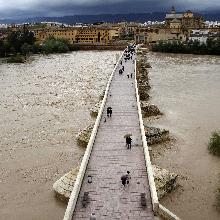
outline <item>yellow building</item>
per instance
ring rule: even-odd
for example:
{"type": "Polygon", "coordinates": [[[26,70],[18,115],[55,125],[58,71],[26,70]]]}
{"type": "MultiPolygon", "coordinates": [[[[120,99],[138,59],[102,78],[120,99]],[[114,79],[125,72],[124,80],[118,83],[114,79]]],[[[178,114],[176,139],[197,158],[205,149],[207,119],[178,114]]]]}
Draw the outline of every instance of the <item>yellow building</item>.
{"type": "Polygon", "coordinates": [[[51,37],[59,38],[63,38],[69,40],[70,43],[74,43],[75,41],[76,36],[77,32],[77,29],[63,28],[59,28],[61,29],[46,29],[34,30],[34,34],[37,41],[37,42],[42,43],[48,38],[51,37]]]}
{"type": "Polygon", "coordinates": [[[172,28],[139,28],[136,33],[135,36],[135,40],[137,44],[140,43],[144,43],[148,44],[151,43],[155,43],[159,41],[185,41],[186,39],[186,35],[183,33],[182,33],[180,29],[176,28],[170,29],[172,28]]]}
{"type": "Polygon", "coordinates": [[[39,43],[43,43],[48,37],[62,38],[67,39],[70,43],[89,44],[107,44],[111,43],[114,39],[118,38],[119,33],[117,29],[115,28],[110,28],[84,27],[80,27],[76,28],[72,28],[46,29],[35,30],[34,32],[36,39],[39,43]]]}
{"type": "Polygon", "coordinates": [[[97,43],[104,44],[108,44],[110,39],[109,34],[109,33],[108,29],[90,28],[82,28],[78,30],[76,37],[76,43],[80,43],[95,44],[99,44],[97,43]]]}

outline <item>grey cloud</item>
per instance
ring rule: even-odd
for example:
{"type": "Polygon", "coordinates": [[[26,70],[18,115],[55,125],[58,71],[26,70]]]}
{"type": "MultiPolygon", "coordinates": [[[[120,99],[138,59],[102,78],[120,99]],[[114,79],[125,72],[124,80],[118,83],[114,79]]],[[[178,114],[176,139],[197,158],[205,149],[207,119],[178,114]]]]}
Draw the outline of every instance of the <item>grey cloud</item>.
{"type": "Polygon", "coordinates": [[[171,5],[175,5],[178,11],[182,11],[188,9],[196,11],[210,9],[220,9],[220,0],[202,0],[161,0],[45,0],[6,0],[0,0],[0,18],[17,17],[23,17],[46,16],[61,16],[65,15],[86,14],[96,14],[109,13],[113,14],[118,13],[143,12],[162,11],[166,11],[170,9],[171,5]]]}

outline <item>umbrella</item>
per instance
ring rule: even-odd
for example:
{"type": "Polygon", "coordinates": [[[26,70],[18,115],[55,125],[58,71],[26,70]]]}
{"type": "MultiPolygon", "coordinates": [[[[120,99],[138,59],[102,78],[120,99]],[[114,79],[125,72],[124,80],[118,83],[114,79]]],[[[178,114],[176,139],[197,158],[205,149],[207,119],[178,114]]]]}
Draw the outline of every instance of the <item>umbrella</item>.
{"type": "Polygon", "coordinates": [[[127,134],[126,135],[125,133],[124,138],[132,136],[132,134],[130,133],[127,134]]]}

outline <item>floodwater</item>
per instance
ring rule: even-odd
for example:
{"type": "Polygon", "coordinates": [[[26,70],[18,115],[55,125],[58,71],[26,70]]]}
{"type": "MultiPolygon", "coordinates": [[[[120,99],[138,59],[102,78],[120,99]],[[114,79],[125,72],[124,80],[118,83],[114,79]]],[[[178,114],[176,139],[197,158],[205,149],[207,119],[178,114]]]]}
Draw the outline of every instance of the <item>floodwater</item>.
{"type": "Polygon", "coordinates": [[[150,94],[152,103],[157,105],[164,114],[163,116],[151,121],[150,124],[161,128],[168,129],[175,140],[168,144],[153,147],[153,151],[158,153],[153,162],[158,164],[162,167],[167,169],[180,175],[179,180],[180,187],[179,187],[160,202],[176,214],[183,220],[220,220],[220,213],[216,211],[215,202],[216,204],[216,192],[220,185],[220,158],[210,155],[207,149],[207,145],[211,132],[215,130],[220,130],[220,57],[210,56],[203,56],[151,53],[147,55],[152,68],[149,75],[152,88],[150,94]]]}
{"type": "Polygon", "coordinates": [[[32,62],[24,64],[0,64],[0,219],[15,220],[49,220],[62,219],[65,211],[66,205],[55,198],[52,188],[53,183],[72,168],[79,164],[85,150],[77,146],[75,137],[79,130],[83,128],[93,121],[89,114],[89,109],[99,100],[99,96],[105,88],[107,82],[110,75],[113,70],[116,59],[116,54],[121,53],[118,51],[105,51],[101,52],[92,51],[88,52],[75,52],[67,54],[44,56],[35,56],[32,62]]]}

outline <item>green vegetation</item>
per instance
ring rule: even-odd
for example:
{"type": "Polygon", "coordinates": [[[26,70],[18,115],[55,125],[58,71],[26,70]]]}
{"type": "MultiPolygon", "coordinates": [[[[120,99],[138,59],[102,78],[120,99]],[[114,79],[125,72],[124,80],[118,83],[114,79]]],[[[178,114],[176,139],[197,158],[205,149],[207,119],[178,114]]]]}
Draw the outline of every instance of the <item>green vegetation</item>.
{"type": "Polygon", "coordinates": [[[45,44],[40,45],[37,43],[35,38],[33,32],[27,30],[21,31],[11,32],[8,36],[6,40],[0,40],[0,57],[8,57],[8,62],[23,63],[31,53],[42,53],[46,54],[53,53],[65,53],[71,50],[77,50],[77,48],[73,48],[67,40],[63,39],[56,39],[52,37],[50,37],[43,43],[45,44]]]}
{"type": "Polygon", "coordinates": [[[11,32],[8,36],[6,40],[0,40],[0,57],[9,57],[8,63],[9,62],[18,62],[18,63],[26,61],[25,60],[25,59],[29,53],[33,52],[34,45],[35,43],[34,33],[27,30],[26,31],[24,27],[24,30],[22,31],[11,32]]]}
{"type": "Polygon", "coordinates": [[[56,39],[52,37],[51,37],[49,38],[48,38],[42,46],[41,50],[43,50],[41,51],[47,54],[52,53],[65,53],[71,50],[71,46],[69,42],[67,40],[63,39],[56,39]]]}
{"type": "Polygon", "coordinates": [[[216,206],[218,211],[220,212],[220,187],[217,191],[217,193],[216,200],[217,198],[216,206]]]}
{"type": "Polygon", "coordinates": [[[214,155],[220,156],[220,133],[215,131],[216,132],[213,132],[211,136],[209,141],[208,148],[211,154],[212,153],[214,155]]]}
{"type": "Polygon", "coordinates": [[[118,39],[121,40],[134,40],[134,34],[122,34],[120,38],[118,39]]]}
{"type": "Polygon", "coordinates": [[[10,56],[7,61],[9,63],[24,63],[26,59],[25,58],[23,55],[17,54],[16,55],[10,56]]]}
{"type": "Polygon", "coordinates": [[[220,55],[220,38],[214,39],[209,38],[206,44],[202,43],[201,43],[198,41],[188,41],[187,43],[183,43],[179,41],[167,42],[169,41],[161,41],[153,46],[152,49],[155,52],[175,53],[180,53],[189,54],[189,53],[193,54],[197,54],[206,55],[204,54],[211,55],[220,55]]]}

